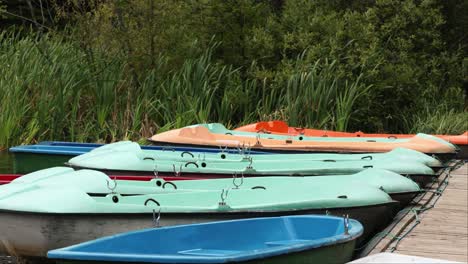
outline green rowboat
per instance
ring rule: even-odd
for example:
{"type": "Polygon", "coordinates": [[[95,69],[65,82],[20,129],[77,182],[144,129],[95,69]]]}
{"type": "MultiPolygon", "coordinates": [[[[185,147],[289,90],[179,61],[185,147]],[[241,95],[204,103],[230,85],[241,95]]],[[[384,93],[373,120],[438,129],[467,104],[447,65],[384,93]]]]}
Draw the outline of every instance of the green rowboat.
{"type": "Polygon", "coordinates": [[[27,175],[7,185],[0,186],[0,242],[0,251],[10,254],[43,257],[48,250],[71,245],[92,239],[121,232],[143,228],[151,227],[155,221],[164,226],[242,218],[305,214],[332,214],[341,216],[346,214],[362,223],[365,229],[363,240],[382,228],[392,219],[396,202],[387,194],[381,190],[367,185],[341,179],[333,183],[317,180],[314,185],[294,184],[294,179],[290,178],[293,185],[259,188],[232,188],[228,186],[222,189],[202,190],[159,188],[155,185],[153,193],[140,193],[137,188],[126,190],[132,193],[116,193],[117,187],[105,177],[97,176],[98,172],[84,170],[72,171],[66,168],[54,168],[49,171],[38,172],[34,175],[27,175]],[[107,188],[106,193],[102,193],[103,188],[107,188]]]}

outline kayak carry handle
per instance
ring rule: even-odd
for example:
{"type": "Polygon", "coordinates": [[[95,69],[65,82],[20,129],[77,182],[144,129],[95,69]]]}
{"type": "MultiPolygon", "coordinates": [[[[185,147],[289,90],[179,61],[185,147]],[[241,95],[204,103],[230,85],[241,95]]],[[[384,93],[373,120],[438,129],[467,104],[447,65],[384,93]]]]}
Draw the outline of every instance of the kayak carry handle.
{"type": "Polygon", "coordinates": [[[176,151],[176,149],[172,147],[163,146],[161,149],[162,151],[171,150],[174,152],[176,151]]]}
{"type": "Polygon", "coordinates": [[[253,186],[255,187],[250,188],[254,190],[255,189],[261,189],[266,190],[266,187],[262,186],[253,186]]]}
{"type": "Polygon", "coordinates": [[[191,152],[187,151],[185,151],[181,153],[181,157],[184,157],[184,154],[188,154],[191,155],[192,158],[194,158],[194,156],[191,152]]]}
{"type": "Polygon", "coordinates": [[[271,132],[263,128],[258,130],[257,129],[257,133],[271,134],[271,132]]]}
{"type": "Polygon", "coordinates": [[[387,139],[397,139],[397,137],[393,135],[391,135],[387,137],[389,138],[387,139]]]}
{"type": "Polygon", "coordinates": [[[234,135],[230,132],[226,132],[225,135],[234,135]]]}
{"type": "Polygon", "coordinates": [[[142,159],[145,160],[151,160],[155,161],[156,160],[152,157],[146,157],[142,159]]]}
{"type": "Polygon", "coordinates": [[[362,167],[364,168],[373,168],[373,165],[366,165],[364,166],[362,167]]]}
{"type": "Polygon", "coordinates": [[[373,160],[373,157],[371,156],[365,156],[360,159],[364,160],[373,160]]]}
{"type": "Polygon", "coordinates": [[[324,162],[336,162],[336,160],[328,159],[324,160],[322,161],[324,162]]]}
{"type": "Polygon", "coordinates": [[[305,130],[305,128],[303,127],[294,127],[294,129],[302,135],[304,134],[305,130]]]}
{"type": "Polygon", "coordinates": [[[144,203],[145,206],[147,206],[148,202],[152,202],[158,205],[159,207],[160,205],[160,203],[154,199],[152,198],[148,198],[144,203]]]}
{"type": "Polygon", "coordinates": [[[186,167],[191,164],[195,165],[197,169],[198,168],[199,168],[198,164],[194,162],[188,162],[185,164],[185,168],[186,167]]]}
{"type": "Polygon", "coordinates": [[[174,183],[170,182],[165,182],[162,186],[163,190],[167,184],[172,185],[174,189],[177,189],[177,187],[174,183]]]}
{"type": "Polygon", "coordinates": [[[376,142],[376,140],[368,140],[365,142],[376,142]]]}

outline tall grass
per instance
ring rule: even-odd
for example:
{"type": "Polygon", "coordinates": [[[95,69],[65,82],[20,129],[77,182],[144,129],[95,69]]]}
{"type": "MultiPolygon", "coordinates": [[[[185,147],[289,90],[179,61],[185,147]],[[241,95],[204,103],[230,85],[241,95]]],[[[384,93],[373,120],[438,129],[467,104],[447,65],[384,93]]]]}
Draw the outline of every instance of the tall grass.
{"type": "Polygon", "coordinates": [[[427,106],[425,110],[421,113],[415,114],[411,120],[411,124],[407,126],[411,127],[410,132],[414,133],[443,134],[458,134],[468,130],[468,112],[458,112],[445,106],[437,107],[435,109],[433,105],[431,106],[427,106]]]}
{"type": "Polygon", "coordinates": [[[140,140],[157,132],[201,122],[220,122],[230,127],[266,119],[285,119],[292,125],[341,130],[345,131],[355,109],[355,101],[370,89],[361,83],[360,76],[354,80],[344,79],[339,75],[334,61],[320,60],[311,65],[304,65],[300,56],[296,66],[271,78],[257,78],[252,74],[242,79],[241,69],[213,61],[212,56],[215,45],[200,55],[184,61],[179,68],[168,70],[167,60],[162,54],[153,67],[136,75],[130,74],[128,56],[116,54],[108,55],[103,51],[83,49],[74,43],[65,41],[60,37],[49,35],[38,37],[1,33],[0,38],[0,101],[1,105],[0,122],[0,147],[43,140],[59,140],[109,142],[124,139],[140,140]]]}

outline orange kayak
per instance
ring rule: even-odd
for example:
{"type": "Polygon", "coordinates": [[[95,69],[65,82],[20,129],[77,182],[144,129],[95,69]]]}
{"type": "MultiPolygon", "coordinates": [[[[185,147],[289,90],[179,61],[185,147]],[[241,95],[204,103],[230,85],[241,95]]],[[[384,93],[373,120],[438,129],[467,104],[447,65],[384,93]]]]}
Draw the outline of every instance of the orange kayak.
{"type": "Polygon", "coordinates": [[[154,135],[149,140],[158,144],[209,146],[236,148],[248,147],[255,150],[261,150],[277,152],[317,152],[346,153],[366,153],[387,152],[399,147],[411,149],[430,154],[449,154],[448,157],[457,152],[453,145],[430,138],[430,136],[417,135],[408,139],[395,142],[377,142],[373,140],[356,142],[352,141],[348,142],[328,140],[326,141],[320,141],[310,140],[306,141],[296,140],[291,137],[285,140],[268,138],[268,134],[257,134],[256,137],[248,136],[233,135],[229,133],[223,134],[212,133],[209,129],[203,126],[191,126],[173,130],[154,135]]]}
{"type": "MultiPolygon", "coordinates": [[[[235,129],[237,131],[264,133],[269,133],[295,136],[300,135],[315,137],[360,137],[383,138],[393,138],[397,139],[410,138],[416,136],[413,134],[370,134],[359,131],[353,133],[322,130],[313,129],[297,127],[289,127],[288,124],[282,121],[270,121],[266,122],[260,122],[240,127],[235,129]]],[[[433,135],[456,145],[468,145],[468,131],[460,135],[433,135]]]]}

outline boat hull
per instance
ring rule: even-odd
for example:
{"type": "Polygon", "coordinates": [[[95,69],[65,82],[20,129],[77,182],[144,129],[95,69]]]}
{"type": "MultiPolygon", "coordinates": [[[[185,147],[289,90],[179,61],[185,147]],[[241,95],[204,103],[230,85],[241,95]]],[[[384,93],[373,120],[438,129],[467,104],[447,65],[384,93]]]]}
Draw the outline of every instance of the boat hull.
{"type": "Polygon", "coordinates": [[[397,212],[405,207],[411,202],[412,202],[415,197],[421,193],[421,192],[417,191],[419,192],[406,192],[394,193],[390,193],[389,196],[394,200],[399,202],[399,205],[396,209],[396,213],[397,212]]]}
{"type": "MultiPolygon", "coordinates": [[[[183,177],[191,179],[209,179],[230,178],[234,177],[232,173],[200,173],[186,172],[182,171],[180,174],[176,174],[173,172],[162,171],[158,171],[158,177],[171,177],[176,179],[179,177],[183,177]]],[[[152,171],[119,170],[105,169],[82,167],[66,163],[66,165],[76,170],[83,170],[83,169],[100,171],[108,175],[114,175],[118,176],[125,175],[131,175],[136,177],[134,178],[143,177],[154,176],[154,172],[152,171]]],[[[311,174],[300,174],[296,173],[292,174],[285,174],[274,173],[262,174],[257,172],[256,174],[246,173],[243,174],[244,177],[251,177],[274,176],[289,176],[293,177],[298,176],[298,177],[309,176],[311,177],[316,176],[324,176],[332,174],[333,175],[340,174],[337,172],[329,172],[329,174],[323,174],[319,175],[311,174]]],[[[438,175],[409,175],[407,176],[417,183],[422,187],[431,182],[438,175]]],[[[353,174],[361,172],[359,170],[350,170],[343,175],[353,174]]]]}
{"type": "MultiPolygon", "coordinates": [[[[153,227],[153,214],[63,214],[5,211],[0,211],[0,252],[15,256],[45,257],[48,250],[57,249],[101,237],[134,230],[153,227]]],[[[351,218],[359,221],[364,227],[364,233],[357,242],[359,244],[363,242],[376,232],[384,228],[392,219],[398,202],[389,203],[369,206],[343,208],[322,209],[267,212],[252,211],[246,212],[194,213],[161,213],[160,226],[167,226],[247,218],[308,214],[326,214],[340,216],[347,215],[351,218]]]]}
{"type": "Polygon", "coordinates": [[[25,174],[44,169],[57,166],[62,166],[70,159],[74,157],[73,155],[68,155],[46,154],[24,153],[18,153],[13,153],[13,173],[18,174],[25,174]]]}
{"type": "MultiPolygon", "coordinates": [[[[356,242],[355,240],[351,240],[351,241],[323,247],[313,249],[302,252],[298,252],[289,254],[285,254],[267,258],[248,261],[241,262],[239,263],[258,264],[272,264],[295,263],[302,263],[306,264],[311,263],[322,263],[327,264],[345,263],[349,262],[352,258],[356,242]]],[[[97,264],[109,264],[113,262],[90,261],[86,260],[82,261],[68,260],[57,260],[57,263],[64,264],[82,263],[97,264]]],[[[143,262],[118,262],[123,264],[140,263],[145,263],[143,262]]]]}
{"type": "MultiPolygon", "coordinates": [[[[301,149],[271,148],[251,146],[250,151],[255,151],[274,154],[298,154],[311,153],[334,154],[353,154],[376,153],[382,153],[382,151],[357,150],[350,151],[346,150],[321,150],[301,149]]],[[[195,147],[199,148],[212,147],[208,145],[203,145],[188,143],[168,142],[155,140],[153,139],[148,139],[149,142],[156,146],[166,146],[189,147],[195,147]]],[[[434,156],[441,160],[444,164],[445,163],[456,158],[457,154],[456,152],[444,153],[440,153],[422,152],[430,156],[434,156]]],[[[228,146],[222,147],[227,150],[234,151],[238,148],[228,146]]]]}

